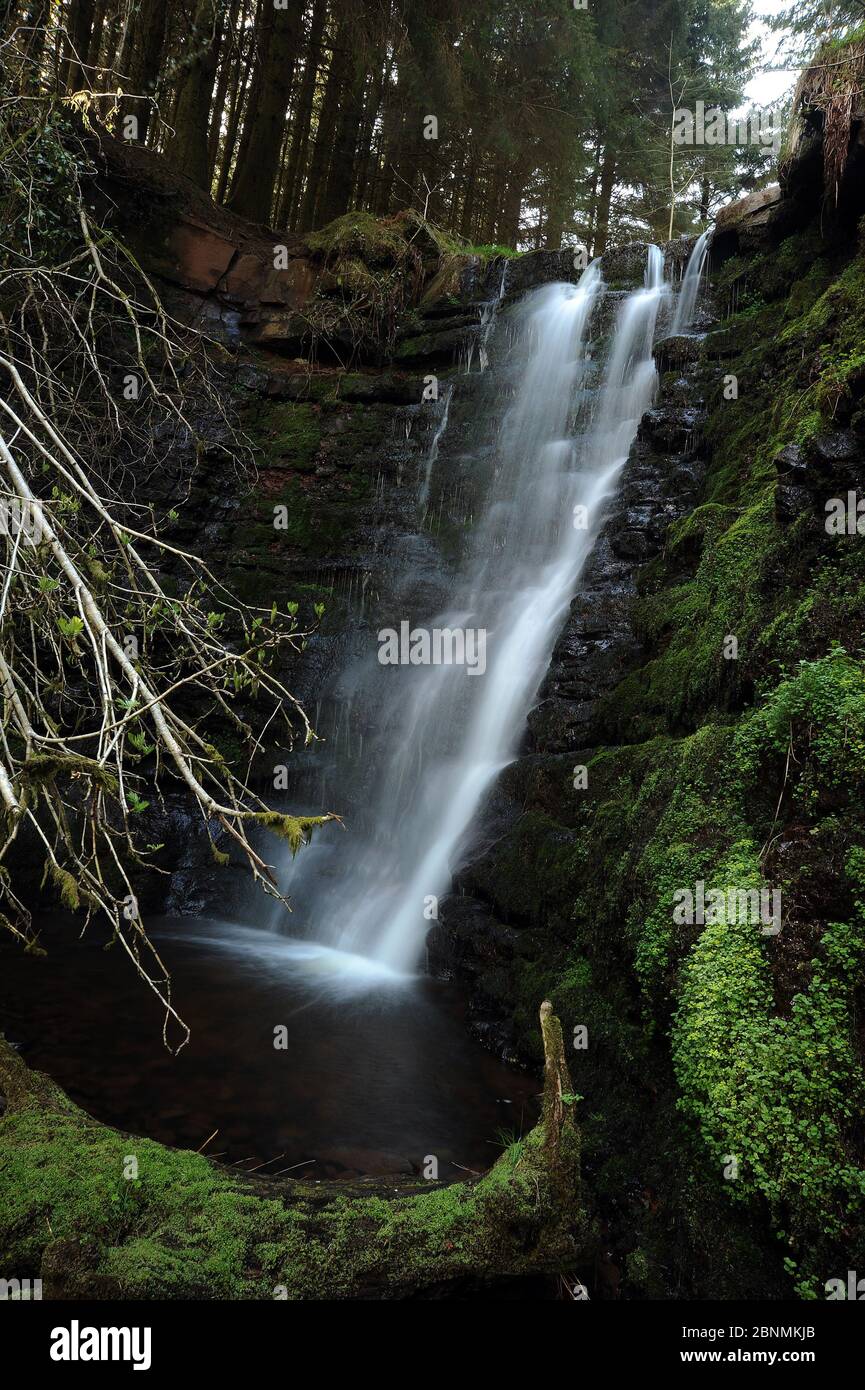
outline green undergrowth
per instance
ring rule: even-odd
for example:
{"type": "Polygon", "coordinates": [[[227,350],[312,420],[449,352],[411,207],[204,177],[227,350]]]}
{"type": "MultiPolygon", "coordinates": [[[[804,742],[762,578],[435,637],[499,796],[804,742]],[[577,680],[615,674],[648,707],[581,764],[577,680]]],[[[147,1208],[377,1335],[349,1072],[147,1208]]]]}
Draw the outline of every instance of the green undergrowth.
{"type": "Polygon", "coordinates": [[[865,836],[865,708],[863,538],[826,536],[820,503],[840,489],[829,474],[815,488],[814,505],[791,522],[777,518],[775,459],[783,448],[797,444],[809,459],[816,436],[863,426],[865,270],[861,253],[839,270],[831,254],[816,255],[813,231],[782,245],[774,264],[748,270],[762,295],[727,328],[742,335],[741,351],[722,365],[739,380],[739,400],[715,404],[707,430],[711,454],[703,515],[673,528],[666,554],[644,589],[640,615],[644,637],[658,655],[631,681],[647,699],[649,727],[696,728],[681,744],[683,755],[663,812],[637,868],[638,889],[628,917],[642,992],[657,1018],[667,1000],[673,1007],[672,1054],[681,1111],[697,1131],[726,1199],[762,1213],[800,1297],[819,1296],[837,1261],[863,1254],[865,1183],[859,1129],[864,1084],[857,1007],[865,959],[861,882],[865,836]],[[671,890],[702,878],[708,886],[779,889],[783,923],[777,936],[730,917],[689,929],[672,923],[671,890]],[[691,578],[675,573],[689,544],[698,554],[691,578]],[[723,659],[728,635],[738,639],[738,659],[723,659]]]}
{"type": "Polygon", "coordinates": [[[502,257],[509,259],[514,259],[524,254],[513,248],[499,244],[487,244],[478,245],[469,245],[460,248],[465,254],[485,260],[490,260],[502,257]]]}
{"type": "MultiPolygon", "coordinates": [[[[770,974],[760,936],[750,924],[724,921],[706,926],[683,966],[672,1043],[682,1111],[699,1129],[709,1160],[725,1178],[727,1194],[732,1201],[765,1207],[801,1297],[818,1297],[833,1271],[833,1256],[862,1252],[862,1221],[865,1208],[865,1172],[854,1140],[865,1099],[865,1080],[854,1046],[854,991],[861,982],[865,939],[865,920],[860,912],[852,922],[825,924],[809,988],[794,996],[788,1017],[775,1014],[770,974]]],[[[730,880],[740,886],[743,877],[730,865],[730,880]]]]}

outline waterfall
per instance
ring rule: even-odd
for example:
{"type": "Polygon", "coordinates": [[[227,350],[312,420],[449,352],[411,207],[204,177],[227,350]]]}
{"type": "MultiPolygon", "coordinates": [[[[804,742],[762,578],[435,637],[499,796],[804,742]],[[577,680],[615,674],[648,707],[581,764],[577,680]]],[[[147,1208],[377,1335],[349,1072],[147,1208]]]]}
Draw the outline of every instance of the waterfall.
{"type": "MultiPolygon", "coordinates": [[[[657,381],[651,347],[659,305],[666,294],[661,251],[649,248],[644,286],[625,296],[619,308],[604,370],[592,358],[592,331],[605,290],[599,261],[589,266],[576,286],[557,282],[533,291],[505,315],[512,344],[502,365],[512,385],[500,415],[482,513],[468,540],[453,583],[449,609],[426,622],[424,631],[475,634],[475,653],[483,646],[485,665],[408,663],[383,666],[375,655],[348,682],[355,697],[359,688],[376,717],[376,746],[369,755],[373,778],[364,793],[363,817],[327,853],[321,848],[301,853],[290,889],[304,936],[345,952],[349,962],[362,957],[391,972],[416,970],[439,895],[447,891],[469,830],[497,774],[517,755],[525,723],[549,664],[553,648],[643,414],[651,402],[657,381]]],[[[401,641],[420,620],[408,611],[398,615],[401,641]]]]}
{"type": "Polygon", "coordinates": [[[671,331],[671,335],[689,332],[693,320],[700,283],[707,259],[712,229],[708,229],[699,236],[693,248],[679,292],[671,331]]]}

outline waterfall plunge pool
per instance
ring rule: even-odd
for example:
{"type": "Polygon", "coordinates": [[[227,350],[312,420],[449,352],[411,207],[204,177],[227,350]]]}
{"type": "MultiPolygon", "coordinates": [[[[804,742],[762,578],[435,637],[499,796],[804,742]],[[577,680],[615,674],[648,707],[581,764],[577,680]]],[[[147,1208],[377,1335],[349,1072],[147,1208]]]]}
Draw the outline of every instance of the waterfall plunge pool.
{"type": "Polygon", "coordinates": [[[49,1073],[87,1113],[108,1124],[182,1148],[199,1149],[215,1130],[219,1131],[203,1151],[243,1170],[271,1174],[293,1167],[293,1176],[317,1180],[397,1173],[421,1175],[429,1155],[437,1159],[440,1179],[456,1179],[491,1166],[509,1136],[530,1130],[538,1113],[539,1080],[506,1067],[474,1041],[466,1027],[466,1002],[461,989],[421,976],[402,976],[368,961],[233,923],[189,917],[155,919],[147,925],[173,978],[175,1006],[192,1030],[191,1040],[176,1057],[161,1044],[162,1008],[118,947],[106,951],[95,923],[82,940],[72,919],[51,919],[42,925],[43,958],[26,955],[12,942],[0,942],[0,1027],[31,1066],[49,1073]],[[274,1047],[276,1028],[285,1047],[274,1047]]]}

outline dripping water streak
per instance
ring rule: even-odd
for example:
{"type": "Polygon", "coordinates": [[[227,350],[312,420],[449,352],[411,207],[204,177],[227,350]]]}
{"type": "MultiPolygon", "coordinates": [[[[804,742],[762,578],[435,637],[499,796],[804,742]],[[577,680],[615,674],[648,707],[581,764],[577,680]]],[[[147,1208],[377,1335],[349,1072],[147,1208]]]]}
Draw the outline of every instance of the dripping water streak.
{"type": "Polygon", "coordinates": [[[433,467],[437,458],[441,442],[447,428],[451,401],[453,393],[453,384],[449,384],[445,393],[441,415],[435,430],[426,461],[424,477],[419,494],[419,499],[422,506],[426,505],[429,495],[433,467]]]}

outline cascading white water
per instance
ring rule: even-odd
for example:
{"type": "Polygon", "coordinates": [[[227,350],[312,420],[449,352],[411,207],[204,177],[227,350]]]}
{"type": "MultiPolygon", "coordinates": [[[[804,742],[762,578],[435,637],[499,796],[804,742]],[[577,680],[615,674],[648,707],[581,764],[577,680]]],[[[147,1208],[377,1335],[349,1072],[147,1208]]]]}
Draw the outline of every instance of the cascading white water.
{"type": "Polygon", "coordinates": [[[671,335],[688,332],[693,321],[701,279],[707,261],[712,229],[708,229],[699,236],[692,249],[678,295],[671,331],[671,335]]]}
{"type": "MultiPolygon", "coordinates": [[[[661,251],[650,247],[644,287],[626,296],[619,309],[599,393],[586,390],[592,370],[590,325],[604,291],[600,263],[592,263],[576,286],[555,283],[533,292],[508,315],[515,335],[510,363],[519,363],[514,395],[501,420],[495,450],[495,467],[479,522],[469,539],[450,610],[426,622],[425,628],[484,632],[487,669],[472,675],[461,665],[367,665],[367,696],[377,711],[379,768],[364,807],[367,829],[340,836],[338,863],[326,867],[314,852],[291,886],[295,911],[307,936],[345,951],[347,963],[364,955],[388,971],[407,972],[418,966],[430,920],[424,908],[446,890],[468,831],[497,773],[513,759],[583,567],[604,517],[605,508],[656,383],[651,341],[665,286],[661,251]]],[[[419,615],[406,613],[400,617],[416,626],[419,615]]]]}

